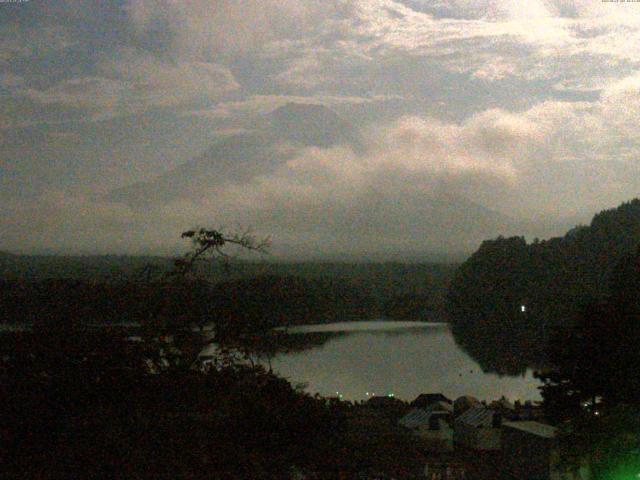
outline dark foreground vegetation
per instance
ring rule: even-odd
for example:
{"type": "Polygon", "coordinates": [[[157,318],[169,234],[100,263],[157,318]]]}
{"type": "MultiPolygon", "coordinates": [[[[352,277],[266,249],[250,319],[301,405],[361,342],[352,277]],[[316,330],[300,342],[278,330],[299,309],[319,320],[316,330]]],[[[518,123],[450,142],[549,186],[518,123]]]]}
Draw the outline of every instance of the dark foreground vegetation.
{"type": "Polygon", "coordinates": [[[57,339],[48,331],[3,338],[2,386],[4,450],[2,454],[5,478],[277,478],[296,466],[302,470],[312,467],[339,437],[340,418],[320,401],[294,391],[287,382],[263,371],[230,367],[205,374],[197,371],[171,370],[153,373],[148,367],[148,361],[138,345],[110,336],[65,331],[57,339]]]}
{"type": "Polygon", "coordinates": [[[542,393],[547,417],[563,429],[561,457],[568,469],[588,463],[597,479],[631,479],[640,477],[640,333],[640,248],[636,253],[624,256],[613,269],[610,276],[610,293],[607,297],[585,306],[573,323],[555,331],[550,340],[548,367],[538,375],[543,382],[542,393]]]}
{"type": "Polygon", "coordinates": [[[189,479],[282,479],[304,474],[306,478],[355,478],[359,475],[386,473],[410,478],[420,467],[408,437],[399,433],[382,438],[365,435],[348,418],[348,404],[332,404],[326,400],[297,391],[285,380],[261,368],[229,362],[217,368],[189,368],[185,358],[161,338],[132,342],[116,331],[101,331],[56,322],[54,329],[43,326],[31,332],[1,335],[0,398],[3,408],[0,432],[2,436],[0,474],[1,478],[50,479],[74,478],[189,479]]]}
{"type": "Polygon", "coordinates": [[[501,238],[487,241],[460,267],[451,283],[445,304],[455,338],[486,370],[512,374],[521,373],[529,366],[543,366],[548,359],[546,345],[554,332],[575,322],[587,304],[603,300],[615,293],[610,290],[611,278],[616,268],[628,255],[633,254],[640,243],[640,200],[636,199],[611,210],[604,211],[596,215],[589,226],[576,227],[563,237],[527,244],[523,237],[501,238]]]}
{"type": "MultiPolygon", "coordinates": [[[[293,283],[282,284],[279,278],[211,284],[193,272],[195,258],[211,247],[215,254],[226,242],[216,231],[198,233],[194,253],[176,263],[171,274],[139,282],[92,282],[85,280],[4,281],[2,285],[3,319],[29,322],[22,330],[0,332],[0,478],[51,479],[73,478],[190,479],[383,478],[387,477],[417,478],[422,465],[408,434],[393,430],[374,436],[354,419],[351,405],[308,395],[260,365],[260,357],[272,354],[273,327],[290,313],[286,304],[271,296],[271,304],[265,304],[260,285],[271,284],[283,296],[305,293],[293,283]],[[243,296],[244,314],[225,299],[246,295],[247,290],[257,297],[243,296]],[[224,300],[212,301],[225,291],[224,300]]],[[[314,305],[296,303],[296,316],[313,309],[314,305]]]]}

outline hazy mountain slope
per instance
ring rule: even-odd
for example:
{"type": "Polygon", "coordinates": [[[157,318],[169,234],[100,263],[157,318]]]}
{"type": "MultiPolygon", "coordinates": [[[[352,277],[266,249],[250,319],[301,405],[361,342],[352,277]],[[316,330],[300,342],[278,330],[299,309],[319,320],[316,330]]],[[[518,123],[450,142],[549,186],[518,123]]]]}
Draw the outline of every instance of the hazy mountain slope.
{"type": "Polygon", "coordinates": [[[326,107],[315,105],[295,104],[291,103],[279,108],[256,121],[250,131],[219,140],[201,155],[154,179],[113,190],[106,199],[138,207],[159,204],[182,198],[195,198],[200,193],[220,185],[231,183],[243,183],[258,175],[269,173],[288,160],[294,150],[284,146],[328,148],[337,145],[346,145],[357,151],[363,149],[363,142],[357,130],[326,107]]]}
{"type": "Polygon", "coordinates": [[[266,137],[270,138],[274,142],[284,140],[295,144],[328,148],[335,145],[347,145],[357,150],[363,149],[363,139],[355,127],[324,106],[290,103],[273,111],[258,122],[255,129],[263,131],[266,137]]]}
{"type": "MultiPolygon", "coordinates": [[[[312,195],[290,202],[283,200],[251,205],[251,224],[278,237],[280,251],[276,245],[276,253],[285,257],[347,255],[369,255],[373,258],[381,258],[401,252],[471,252],[485,239],[500,235],[509,235],[524,231],[522,223],[498,212],[438,188],[393,188],[383,185],[379,188],[355,188],[346,201],[341,195],[329,196],[321,201],[312,195]],[[380,242],[380,230],[385,230],[385,242],[380,242]]],[[[215,198],[216,190],[233,185],[249,188],[255,176],[269,175],[306,147],[324,149],[343,145],[363,159],[367,159],[367,148],[359,130],[324,106],[290,103],[256,119],[248,131],[216,141],[201,155],[156,178],[112,191],[107,200],[126,204],[139,210],[155,206],[163,206],[181,199],[215,198]]]]}

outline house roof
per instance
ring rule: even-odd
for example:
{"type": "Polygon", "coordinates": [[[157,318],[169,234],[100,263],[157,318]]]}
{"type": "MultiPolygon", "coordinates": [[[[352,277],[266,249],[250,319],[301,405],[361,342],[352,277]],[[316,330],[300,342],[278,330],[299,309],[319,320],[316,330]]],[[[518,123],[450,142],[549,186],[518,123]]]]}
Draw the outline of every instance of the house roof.
{"type": "Polygon", "coordinates": [[[431,412],[428,412],[422,409],[413,409],[399,420],[399,424],[400,424],[408,428],[414,428],[429,423],[429,419],[431,415],[431,412]]]}
{"type": "Polygon", "coordinates": [[[426,394],[420,394],[416,399],[411,402],[411,406],[422,408],[426,407],[436,402],[442,402],[451,404],[453,402],[441,393],[428,393],[426,394]]]}
{"type": "Polygon", "coordinates": [[[441,410],[425,409],[413,409],[398,421],[399,424],[408,428],[415,428],[424,425],[430,424],[431,417],[435,414],[441,429],[443,424],[442,422],[447,423],[442,416],[448,413],[441,410]]]}
{"type": "Polygon", "coordinates": [[[473,397],[469,396],[461,396],[456,399],[453,404],[456,411],[461,410],[467,410],[467,409],[480,404],[480,401],[473,397]]]}
{"type": "Polygon", "coordinates": [[[436,412],[452,412],[453,408],[451,404],[446,402],[438,401],[432,404],[424,410],[426,410],[436,412]]]}
{"type": "Polygon", "coordinates": [[[507,399],[504,396],[500,398],[501,399],[495,401],[490,404],[490,407],[498,409],[511,410],[515,410],[515,407],[513,403],[512,403],[507,399]]]}
{"type": "Polygon", "coordinates": [[[545,438],[554,438],[556,434],[556,428],[550,425],[549,425],[534,421],[517,421],[513,422],[504,422],[503,425],[505,427],[511,428],[526,432],[533,435],[545,438]]]}
{"type": "Polygon", "coordinates": [[[458,422],[477,427],[493,427],[493,419],[494,411],[481,405],[479,405],[471,408],[459,416],[455,421],[458,422]]]}

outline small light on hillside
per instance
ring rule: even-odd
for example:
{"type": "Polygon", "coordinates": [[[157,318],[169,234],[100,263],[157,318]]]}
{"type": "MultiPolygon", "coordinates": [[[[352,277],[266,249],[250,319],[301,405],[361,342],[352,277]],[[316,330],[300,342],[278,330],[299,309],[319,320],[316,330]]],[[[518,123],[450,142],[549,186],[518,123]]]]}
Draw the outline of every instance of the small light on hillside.
{"type": "Polygon", "coordinates": [[[521,305],[521,307],[520,308],[522,313],[525,313],[526,311],[526,307],[525,305],[521,305]]]}

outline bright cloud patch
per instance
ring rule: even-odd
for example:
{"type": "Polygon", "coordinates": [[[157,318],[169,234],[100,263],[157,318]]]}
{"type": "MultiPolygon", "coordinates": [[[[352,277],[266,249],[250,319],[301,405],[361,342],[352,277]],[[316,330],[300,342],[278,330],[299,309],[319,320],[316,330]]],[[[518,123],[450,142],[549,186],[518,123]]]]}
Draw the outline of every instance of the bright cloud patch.
{"type": "Polygon", "coordinates": [[[298,0],[196,0],[192,2],[129,0],[120,5],[86,0],[63,0],[33,7],[21,5],[21,14],[0,23],[0,92],[8,101],[0,105],[0,195],[5,238],[9,249],[27,235],[30,225],[39,224],[63,245],[83,246],[94,240],[103,248],[170,244],[171,235],[154,235],[156,224],[177,231],[198,222],[263,226],[275,237],[309,244],[362,245],[373,235],[401,248],[458,241],[466,247],[485,235],[494,236],[501,220],[485,218],[484,229],[454,212],[479,206],[514,219],[576,215],[614,205],[636,195],[640,188],[638,119],[640,108],[640,3],[611,3],[588,0],[531,0],[525,7],[516,0],[329,0],[321,3],[298,0]],[[42,185],[61,191],[70,184],[78,191],[104,193],[104,172],[124,186],[198,157],[216,139],[250,132],[263,114],[290,102],[328,106],[365,133],[365,149],[284,147],[288,160],[235,173],[246,182],[225,181],[198,196],[154,206],[144,213],[96,199],[90,195],[68,195],[56,202],[42,185]],[[444,218],[469,226],[469,230],[447,230],[444,218]],[[36,207],[44,202],[57,207],[44,215],[36,207]],[[95,228],[105,233],[103,240],[86,237],[95,228]],[[21,195],[27,188],[37,201],[24,201],[21,195]],[[442,210],[447,202],[457,208],[442,210]]]}
{"type": "Polygon", "coordinates": [[[153,107],[178,106],[199,100],[214,100],[238,88],[238,85],[228,68],[216,64],[200,62],[164,62],[131,49],[117,52],[113,59],[101,64],[99,70],[100,76],[83,77],[66,80],[46,89],[26,88],[18,89],[16,93],[24,96],[35,102],[46,104],[57,104],[80,109],[87,109],[96,119],[122,114],[141,113],[153,107]]]}

